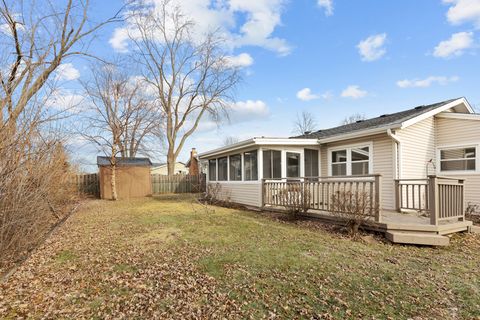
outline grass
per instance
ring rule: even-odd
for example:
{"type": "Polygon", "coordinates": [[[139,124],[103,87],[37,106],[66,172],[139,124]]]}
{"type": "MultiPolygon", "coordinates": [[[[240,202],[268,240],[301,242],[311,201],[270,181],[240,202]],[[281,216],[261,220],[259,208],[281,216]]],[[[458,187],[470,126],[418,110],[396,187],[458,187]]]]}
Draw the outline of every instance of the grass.
{"type": "Polygon", "coordinates": [[[324,228],[277,221],[253,212],[215,207],[215,212],[207,213],[186,198],[164,197],[160,199],[111,202],[91,201],[66,224],[2,289],[0,307],[9,317],[37,317],[43,314],[62,317],[82,316],[89,317],[135,317],[192,318],[194,314],[204,318],[227,317],[232,318],[261,317],[354,319],[359,318],[439,318],[448,319],[480,317],[480,256],[480,236],[471,234],[453,236],[450,247],[438,248],[392,245],[383,241],[356,242],[324,228]],[[19,287],[23,287],[20,296],[14,294],[19,287]],[[36,278],[34,285],[27,279],[36,278]],[[59,298],[53,301],[51,297],[56,294],[59,298]]]}

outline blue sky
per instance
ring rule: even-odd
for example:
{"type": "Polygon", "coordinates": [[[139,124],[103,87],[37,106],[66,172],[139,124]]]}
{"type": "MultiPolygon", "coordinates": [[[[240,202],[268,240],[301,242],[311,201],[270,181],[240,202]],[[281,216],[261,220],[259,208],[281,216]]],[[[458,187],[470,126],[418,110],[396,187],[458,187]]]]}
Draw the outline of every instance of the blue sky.
{"type": "MultiPolygon", "coordinates": [[[[346,116],[356,113],[374,116],[456,97],[464,96],[474,105],[480,106],[479,76],[480,0],[404,0],[400,1],[358,0],[289,0],[223,0],[214,5],[207,0],[179,1],[185,10],[199,20],[202,28],[219,27],[232,36],[231,55],[243,65],[243,81],[236,91],[237,104],[232,115],[232,123],[217,128],[207,121],[188,142],[179,160],[187,160],[189,149],[195,146],[200,152],[221,146],[225,135],[244,139],[254,136],[289,136],[292,132],[292,124],[297,114],[305,110],[315,115],[319,128],[336,126],[346,116]]],[[[90,48],[100,55],[121,54],[115,32],[125,27],[117,24],[107,27],[90,48]]],[[[95,18],[99,20],[113,14],[123,2],[103,1],[94,4],[95,18]]],[[[81,79],[86,76],[85,61],[72,61],[72,66],[79,71],[81,79]]]]}

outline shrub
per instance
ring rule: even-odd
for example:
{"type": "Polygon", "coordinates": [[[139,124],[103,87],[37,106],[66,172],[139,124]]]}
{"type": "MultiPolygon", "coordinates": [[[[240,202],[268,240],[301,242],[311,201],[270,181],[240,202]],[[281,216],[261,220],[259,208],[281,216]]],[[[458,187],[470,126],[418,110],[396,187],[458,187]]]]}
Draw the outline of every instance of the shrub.
{"type": "Polygon", "coordinates": [[[299,215],[307,212],[310,208],[311,197],[310,190],[306,188],[304,183],[287,182],[285,189],[280,190],[279,195],[278,194],[280,203],[284,204],[288,214],[293,218],[298,218],[299,215]]]}
{"type": "Polygon", "coordinates": [[[344,220],[351,236],[355,239],[358,235],[359,228],[367,221],[372,218],[375,213],[377,206],[370,199],[370,193],[361,191],[348,191],[344,190],[335,192],[331,197],[331,210],[332,214],[344,220]]]}

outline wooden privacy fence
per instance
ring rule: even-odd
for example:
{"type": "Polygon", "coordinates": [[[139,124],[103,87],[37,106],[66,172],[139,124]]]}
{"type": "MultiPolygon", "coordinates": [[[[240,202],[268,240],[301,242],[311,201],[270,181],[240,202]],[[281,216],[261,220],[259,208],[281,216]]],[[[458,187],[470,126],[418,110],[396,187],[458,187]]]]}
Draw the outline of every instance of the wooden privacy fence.
{"type": "Polygon", "coordinates": [[[320,210],[330,212],[334,210],[334,197],[339,201],[355,201],[362,197],[367,204],[371,216],[375,218],[375,221],[380,222],[381,216],[380,212],[381,204],[381,175],[361,175],[363,176],[337,177],[325,177],[305,178],[295,181],[290,181],[286,179],[270,180],[263,180],[263,186],[262,190],[263,206],[284,207],[295,205],[294,202],[308,201],[308,209],[320,210]]]}
{"type": "Polygon", "coordinates": [[[192,175],[186,175],[180,174],[169,176],[168,175],[152,174],[152,193],[155,194],[178,193],[194,193],[205,192],[206,188],[206,174],[192,175]]]}
{"type": "Polygon", "coordinates": [[[72,182],[79,193],[87,195],[91,195],[97,197],[101,196],[100,195],[99,180],[97,172],[92,174],[79,174],[72,177],[72,182]]]}

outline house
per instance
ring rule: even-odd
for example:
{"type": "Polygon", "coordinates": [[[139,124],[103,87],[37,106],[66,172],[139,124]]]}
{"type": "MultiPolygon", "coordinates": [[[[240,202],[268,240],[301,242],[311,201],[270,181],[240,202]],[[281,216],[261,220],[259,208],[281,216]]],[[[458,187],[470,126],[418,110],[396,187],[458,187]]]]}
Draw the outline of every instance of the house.
{"type": "MultiPolygon", "coordinates": [[[[154,163],[151,169],[151,174],[169,175],[168,174],[168,170],[167,163],[154,163]]],[[[183,162],[177,162],[176,161],[175,166],[174,174],[188,174],[188,169],[183,162]]]]}
{"type": "Polygon", "coordinates": [[[480,115],[475,113],[466,98],[458,98],[429,105],[418,106],[407,110],[332,128],[320,130],[295,137],[271,138],[257,137],[200,154],[200,160],[208,160],[207,184],[219,185],[218,197],[237,203],[254,207],[263,208],[278,197],[279,190],[274,188],[288,188],[288,181],[306,182],[311,189],[313,180],[322,191],[312,189],[312,206],[323,210],[331,194],[325,195],[324,187],[329,188],[352,186],[371,186],[371,194],[378,198],[379,209],[375,222],[388,221],[384,213],[410,209],[429,212],[440,211],[430,215],[432,224],[439,225],[451,218],[456,221],[464,219],[463,212],[468,203],[480,204],[480,115]],[[429,179],[429,176],[439,176],[443,179],[429,179]]]}
{"type": "MultiPolygon", "coordinates": [[[[124,158],[116,157],[116,168],[115,172],[116,188],[118,199],[124,199],[150,196],[152,193],[150,168],[152,164],[148,158],[124,158]]],[[[101,199],[112,199],[111,176],[112,172],[110,160],[110,157],[98,156],[97,159],[97,164],[99,168],[99,175],[100,195],[101,199]]]]}

